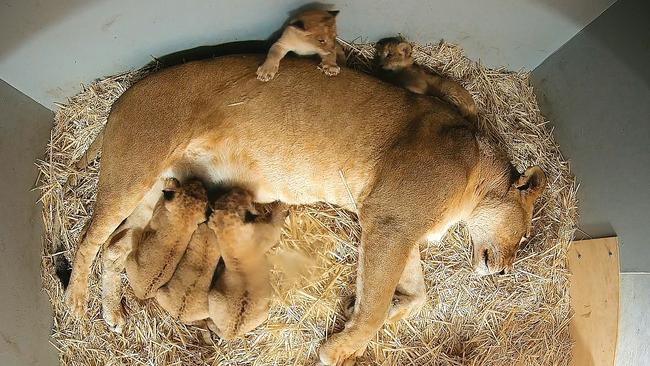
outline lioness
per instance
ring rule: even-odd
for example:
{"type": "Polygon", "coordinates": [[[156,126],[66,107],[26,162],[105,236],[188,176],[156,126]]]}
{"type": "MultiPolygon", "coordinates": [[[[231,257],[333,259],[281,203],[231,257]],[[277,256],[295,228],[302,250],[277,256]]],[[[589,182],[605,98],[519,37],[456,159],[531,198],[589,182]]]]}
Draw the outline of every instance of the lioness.
{"type": "Polygon", "coordinates": [[[282,226],[287,213],[282,204],[273,204],[270,213],[265,216],[251,217],[254,210],[252,193],[235,187],[231,192],[215,203],[215,209],[211,216],[208,224],[217,236],[225,266],[223,273],[215,273],[208,297],[209,313],[212,323],[210,328],[222,338],[231,339],[250,331],[267,319],[273,289],[270,284],[270,268],[266,255],[269,249],[279,241],[282,226]]]}
{"type": "Polygon", "coordinates": [[[354,312],[343,331],[330,337],[320,349],[320,360],[326,365],[352,364],[385,321],[396,288],[409,295],[414,272],[402,273],[407,265],[421,276],[421,263],[406,264],[419,258],[409,255],[418,241],[440,234],[458,220],[468,221],[474,249],[473,267],[480,274],[492,274],[511,269],[516,249],[531,223],[533,204],[546,185],[543,171],[534,166],[519,175],[503,152],[494,149],[475,134],[475,127],[446,103],[399,88],[351,69],[335,78],[324,78],[313,72],[309,60],[287,59],[284,77],[263,85],[251,77],[262,59],[256,55],[240,55],[184,64],[154,73],[132,86],[114,104],[105,129],[98,191],[92,220],[77,249],[66,302],[75,316],[85,315],[88,278],[93,260],[102,244],[129,214],[138,213],[127,225],[133,228],[144,227],[147,214],[160,189],[160,177],[192,175],[213,182],[229,181],[254,192],[256,201],[301,204],[326,201],[357,212],[362,230],[354,312]]]}
{"type": "Polygon", "coordinates": [[[376,45],[376,55],[374,59],[377,74],[382,79],[418,94],[424,94],[439,97],[457,108],[463,116],[471,121],[477,121],[477,107],[470,93],[457,82],[440,76],[427,71],[422,67],[414,63],[411,44],[399,37],[390,37],[378,41],[376,45]]]}

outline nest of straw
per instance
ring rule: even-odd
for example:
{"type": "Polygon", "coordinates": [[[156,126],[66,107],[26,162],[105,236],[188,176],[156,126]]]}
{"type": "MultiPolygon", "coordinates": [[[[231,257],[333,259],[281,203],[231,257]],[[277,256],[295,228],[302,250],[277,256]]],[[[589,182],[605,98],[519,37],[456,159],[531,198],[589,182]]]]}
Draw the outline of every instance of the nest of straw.
{"type": "MultiPolygon", "coordinates": [[[[112,333],[102,320],[100,312],[100,261],[96,259],[91,278],[88,320],[75,322],[63,303],[63,287],[55,272],[55,264],[64,257],[71,261],[82,229],[91,216],[98,178],[99,160],[80,172],[74,165],[105,124],[112,104],[131,84],[150,70],[139,70],[97,80],[60,106],[56,114],[46,157],[39,162],[45,232],[42,253],[42,281],[53,308],[52,342],[58,350],[61,363],[68,365],[307,365],[316,362],[318,345],[330,334],[342,328],[341,302],[353,291],[360,229],[353,213],[324,204],[292,208],[280,242],[272,251],[275,296],[268,321],[245,337],[232,341],[206,338],[199,329],[181,324],[168,315],[153,301],[138,301],[126,285],[123,303],[128,322],[122,334],[112,333]]],[[[549,177],[548,187],[536,206],[533,237],[520,251],[511,275],[479,278],[471,272],[471,245],[466,229],[460,224],[450,229],[442,241],[425,243],[420,247],[427,287],[428,300],[423,310],[413,318],[383,327],[372,340],[366,353],[360,361],[360,365],[567,365],[571,344],[568,329],[570,314],[566,252],[574,231],[576,216],[576,184],[546,122],[540,112],[527,73],[487,68],[466,58],[458,46],[442,42],[436,45],[413,45],[416,62],[463,83],[478,103],[481,131],[507,152],[520,172],[531,164],[539,164],[549,177]]],[[[372,45],[345,43],[349,65],[368,71],[374,51],[372,45]]]]}

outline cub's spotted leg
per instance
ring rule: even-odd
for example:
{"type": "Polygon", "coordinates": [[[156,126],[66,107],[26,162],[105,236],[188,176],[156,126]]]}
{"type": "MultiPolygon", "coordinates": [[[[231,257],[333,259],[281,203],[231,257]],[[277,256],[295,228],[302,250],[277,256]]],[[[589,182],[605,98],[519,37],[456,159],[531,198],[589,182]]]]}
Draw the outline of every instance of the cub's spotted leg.
{"type": "MultiPolygon", "coordinates": [[[[386,321],[388,323],[393,323],[405,318],[409,317],[419,311],[426,300],[426,291],[420,256],[419,245],[415,244],[412,248],[405,267],[395,291],[386,321]]],[[[345,304],[344,311],[344,315],[348,320],[353,313],[356,297],[353,295],[348,298],[345,304]]]]}
{"type": "MultiPolygon", "coordinates": [[[[284,57],[290,50],[289,48],[282,43],[283,39],[281,38],[278,42],[274,43],[270,49],[266,59],[262,65],[258,67],[256,74],[257,74],[257,79],[261,81],[269,81],[273,79],[277,73],[279,69],[280,62],[284,57]]],[[[285,37],[283,34],[283,38],[285,37]]]]}

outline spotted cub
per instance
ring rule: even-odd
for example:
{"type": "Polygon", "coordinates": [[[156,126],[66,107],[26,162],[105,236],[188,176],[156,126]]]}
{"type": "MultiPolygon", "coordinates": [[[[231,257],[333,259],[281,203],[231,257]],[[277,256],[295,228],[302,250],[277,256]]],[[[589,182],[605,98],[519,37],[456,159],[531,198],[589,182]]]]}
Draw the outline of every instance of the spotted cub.
{"type": "Polygon", "coordinates": [[[167,178],[165,182],[162,196],[155,206],[151,220],[143,232],[140,241],[135,243],[126,260],[125,266],[128,279],[135,294],[140,299],[152,298],[159,289],[170,280],[190,241],[199,224],[205,221],[207,205],[207,194],[202,182],[195,180],[188,181],[181,185],[179,181],[173,178],[167,178]]]}
{"type": "Polygon", "coordinates": [[[208,310],[208,293],[213,275],[221,256],[217,238],[213,231],[208,227],[207,223],[201,223],[194,233],[170,281],[159,289],[155,297],[158,302],[168,313],[186,324],[190,324],[202,321],[209,317],[208,310]]]}
{"type": "Polygon", "coordinates": [[[286,208],[281,203],[272,204],[270,213],[266,215],[258,215],[253,205],[251,192],[236,188],[216,203],[208,224],[217,236],[224,265],[223,271],[215,272],[208,298],[210,320],[210,329],[226,340],[249,332],[267,319],[272,290],[269,280],[270,266],[266,257],[267,251],[278,242],[286,214],[286,208]]]}

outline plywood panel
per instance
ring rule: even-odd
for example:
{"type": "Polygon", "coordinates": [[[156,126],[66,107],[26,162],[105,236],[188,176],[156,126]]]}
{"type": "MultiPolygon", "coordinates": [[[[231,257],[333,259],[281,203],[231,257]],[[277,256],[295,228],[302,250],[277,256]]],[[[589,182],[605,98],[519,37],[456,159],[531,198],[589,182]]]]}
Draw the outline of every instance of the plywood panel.
{"type": "Polygon", "coordinates": [[[573,242],[568,253],[569,270],[572,274],[570,284],[571,305],[574,311],[574,316],[570,324],[570,332],[574,343],[571,366],[614,366],[618,332],[620,278],[619,273],[619,255],[617,238],[605,238],[600,239],[577,241],[573,242]]]}

